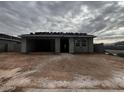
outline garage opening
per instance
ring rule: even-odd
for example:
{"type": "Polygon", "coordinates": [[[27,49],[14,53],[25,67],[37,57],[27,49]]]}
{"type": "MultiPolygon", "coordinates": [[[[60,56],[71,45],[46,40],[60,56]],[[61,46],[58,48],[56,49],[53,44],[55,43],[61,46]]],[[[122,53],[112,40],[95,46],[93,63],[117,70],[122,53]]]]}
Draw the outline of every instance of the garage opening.
{"type": "Polygon", "coordinates": [[[68,54],[69,50],[69,39],[65,38],[61,38],[60,43],[61,52],[67,52],[68,54]]]}
{"type": "Polygon", "coordinates": [[[33,46],[34,44],[33,48],[33,52],[54,52],[55,50],[55,40],[53,39],[38,39],[34,40],[33,46]]]}

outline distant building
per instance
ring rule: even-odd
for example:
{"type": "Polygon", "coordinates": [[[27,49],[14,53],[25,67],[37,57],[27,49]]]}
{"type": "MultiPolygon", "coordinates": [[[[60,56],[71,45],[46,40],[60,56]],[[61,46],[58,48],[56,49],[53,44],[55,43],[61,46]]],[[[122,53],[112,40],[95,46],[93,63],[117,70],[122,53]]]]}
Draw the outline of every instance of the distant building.
{"type": "Polygon", "coordinates": [[[21,41],[21,39],[17,37],[7,35],[3,34],[0,34],[0,52],[15,52],[20,51],[21,41]]]}
{"type": "Polygon", "coordinates": [[[98,44],[94,44],[94,52],[97,53],[104,53],[105,52],[104,43],[100,43],[98,44]]]}
{"type": "Polygon", "coordinates": [[[57,32],[59,33],[55,32],[38,32],[34,33],[26,34],[19,36],[22,38],[21,51],[22,53],[37,52],[50,52],[61,53],[65,52],[70,53],[93,53],[94,51],[93,38],[96,37],[92,35],[88,35],[85,33],[67,33],[57,32]]]}

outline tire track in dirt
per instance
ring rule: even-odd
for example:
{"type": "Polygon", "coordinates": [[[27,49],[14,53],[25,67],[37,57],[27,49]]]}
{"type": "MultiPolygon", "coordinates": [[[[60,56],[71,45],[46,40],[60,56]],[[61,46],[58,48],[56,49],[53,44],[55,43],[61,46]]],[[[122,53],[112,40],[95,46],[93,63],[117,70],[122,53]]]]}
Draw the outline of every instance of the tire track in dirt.
{"type": "Polygon", "coordinates": [[[59,54],[61,55],[57,55],[51,58],[51,57],[47,59],[44,60],[45,62],[37,65],[35,69],[38,70],[43,70],[41,69],[50,63],[53,62],[57,62],[61,61],[61,60],[66,58],[67,59],[72,59],[70,58],[74,55],[68,54],[59,54]]]}

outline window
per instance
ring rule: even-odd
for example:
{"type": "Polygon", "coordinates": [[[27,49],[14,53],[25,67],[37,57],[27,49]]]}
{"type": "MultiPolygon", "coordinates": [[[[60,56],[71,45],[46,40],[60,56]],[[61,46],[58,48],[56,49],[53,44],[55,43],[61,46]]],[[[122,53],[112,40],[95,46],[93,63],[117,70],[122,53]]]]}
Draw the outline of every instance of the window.
{"type": "Polygon", "coordinates": [[[82,47],[87,46],[87,42],[86,39],[78,39],[76,40],[75,41],[75,46],[80,47],[81,47],[84,46],[82,47]]]}
{"type": "Polygon", "coordinates": [[[81,41],[81,45],[84,46],[88,45],[87,44],[86,39],[82,39],[81,41]]]}
{"type": "Polygon", "coordinates": [[[79,47],[80,45],[80,40],[75,40],[75,45],[79,47]]]}

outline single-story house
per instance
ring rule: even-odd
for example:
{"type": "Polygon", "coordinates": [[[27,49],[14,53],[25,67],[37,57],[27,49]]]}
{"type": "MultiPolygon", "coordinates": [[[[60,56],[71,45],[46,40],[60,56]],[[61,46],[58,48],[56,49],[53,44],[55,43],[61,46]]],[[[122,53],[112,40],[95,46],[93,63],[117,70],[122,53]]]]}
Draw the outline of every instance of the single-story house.
{"type": "Polygon", "coordinates": [[[21,44],[21,39],[17,37],[12,36],[4,34],[1,33],[0,36],[0,52],[19,52],[21,47],[20,48],[21,44]]]}
{"type": "Polygon", "coordinates": [[[71,33],[55,32],[37,32],[33,33],[20,35],[21,39],[22,39],[21,46],[21,51],[22,53],[37,52],[48,52],[63,53],[63,52],[70,53],[93,53],[94,51],[93,38],[96,36],[85,34],[87,33],[73,33],[69,32],[71,33]]]}

